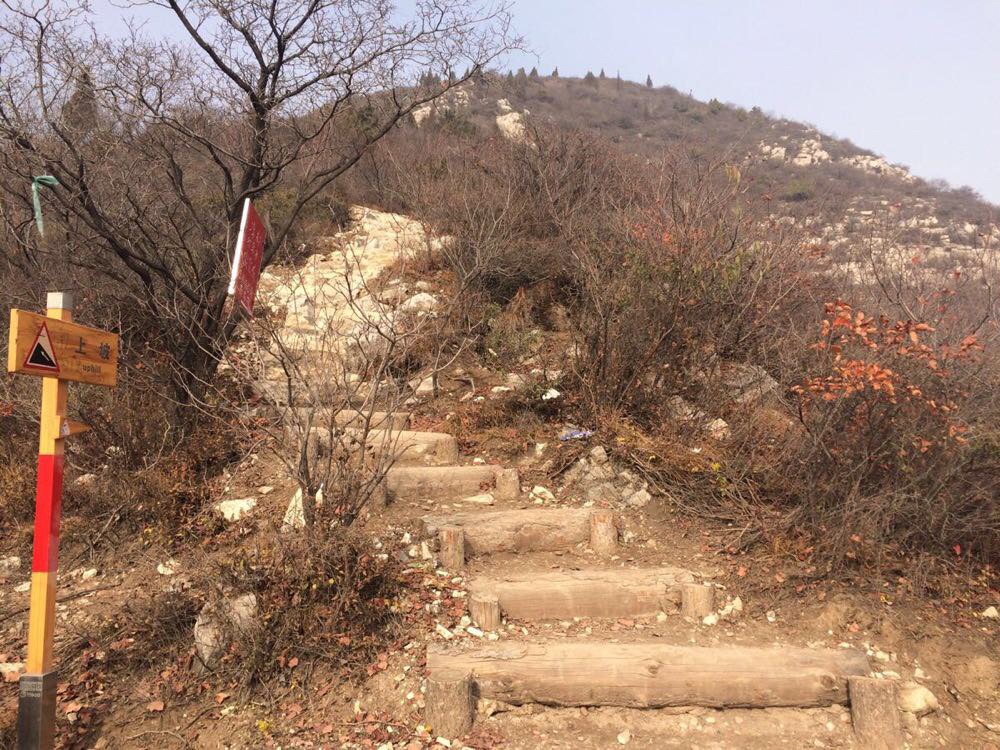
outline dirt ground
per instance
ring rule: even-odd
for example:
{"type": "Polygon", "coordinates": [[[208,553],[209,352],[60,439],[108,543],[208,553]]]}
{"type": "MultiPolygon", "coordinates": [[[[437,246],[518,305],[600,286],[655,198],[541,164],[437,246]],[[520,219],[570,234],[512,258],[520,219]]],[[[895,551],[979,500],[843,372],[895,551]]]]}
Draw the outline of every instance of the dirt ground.
{"type": "MultiPolygon", "coordinates": [[[[448,746],[477,748],[757,748],[856,747],[847,708],[757,710],[572,708],[508,706],[482,700],[473,734],[446,746],[424,725],[422,683],[427,642],[443,639],[438,624],[457,642],[477,637],[464,630],[466,583],[475,574],[604,566],[669,565],[684,567],[720,586],[724,599],[740,596],[743,613],[712,626],[684,621],[680,616],[508,624],[496,636],[501,640],[530,638],[624,641],[658,638],[669,644],[844,647],[867,650],[872,665],[888,679],[915,680],[932,691],[941,707],[923,717],[902,714],[909,748],[997,748],[1000,743],[998,622],[978,615],[999,600],[992,572],[900,562],[900,570],[832,581],[801,561],[760,548],[745,554],[731,554],[724,543],[733,529],[685,515],[661,498],[621,514],[623,546],[618,556],[599,562],[586,546],[559,552],[473,558],[462,577],[444,575],[420,552],[420,516],[432,511],[473,509],[461,500],[403,500],[360,521],[382,552],[400,559],[407,584],[388,646],[367,669],[367,679],[352,683],[331,667],[298,667],[266,693],[250,696],[210,674],[196,673],[190,634],[182,634],[179,651],[141,663],[134,650],[156,652],[156,627],[148,644],[104,643],[96,636],[127,607],[155,592],[177,589],[212,561],[277,530],[293,488],[278,466],[263,453],[218,488],[218,499],[258,496],[258,507],[238,522],[223,525],[207,506],[186,538],[164,539],[141,533],[91,557],[84,545],[62,550],[56,649],[61,666],[58,709],[60,748],[415,748],[448,746]],[[134,654],[130,669],[120,669],[119,654],[134,654]],[[921,574],[918,586],[902,569],[921,574]],[[157,569],[173,559],[171,575],[157,569]]],[[[561,424],[540,424],[513,437],[502,429],[472,435],[462,421],[475,406],[460,401],[464,380],[445,385],[445,397],[416,408],[412,427],[460,433],[464,464],[476,459],[519,466],[524,487],[542,484],[556,493],[549,505],[577,507],[585,503],[572,489],[564,491],[541,467],[564,466],[576,455],[602,442],[597,434],[585,446],[558,441],[561,424]]],[[[0,662],[24,661],[28,570],[24,566],[0,583],[0,662]]],[[[18,686],[0,683],[0,705],[9,743],[18,686]]],[[[0,548],[28,560],[29,528],[0,548]]],[[[493,509],[535,506],[526,493],[518,502],[496,502],[493,509]]],[[[87,521],[69,516],[67,527],[87,521]]]]}

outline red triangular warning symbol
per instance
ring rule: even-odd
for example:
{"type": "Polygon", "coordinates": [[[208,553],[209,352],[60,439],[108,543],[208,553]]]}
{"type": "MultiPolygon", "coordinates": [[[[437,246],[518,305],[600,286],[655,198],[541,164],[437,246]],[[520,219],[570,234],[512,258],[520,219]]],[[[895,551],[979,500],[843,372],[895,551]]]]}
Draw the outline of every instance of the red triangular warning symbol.
{"type": "Polygon", "coordinates": [[[47,325],[43,322],[33,344],[29,350],[24,366],[49,371],[53,373],[59,373],[59,367],[54,350],[48,334],[47,325]]]}

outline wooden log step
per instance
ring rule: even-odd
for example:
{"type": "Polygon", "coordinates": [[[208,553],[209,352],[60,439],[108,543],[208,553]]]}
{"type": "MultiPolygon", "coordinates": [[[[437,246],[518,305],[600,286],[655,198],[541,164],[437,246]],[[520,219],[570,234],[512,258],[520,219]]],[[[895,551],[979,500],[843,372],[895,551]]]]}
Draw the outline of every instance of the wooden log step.
{"type": "Polygon", "coordinates": [[[522,510],[469,512],[424,516],[422,520],[424,532],[427,536],[436,536],[441,528],[448,527],[461,528],[464,532],[467,556],[503,552],[521,552],[555,550],[570,548],[581,542],[589,542],[591,538],[591,517],[595,510],[588,508],[534,508],[522,510]]]}
{"type": "MultiPolygon", "coordinates": [[[[456,463],[458,459],[458,446],[455,437],[447,433],[400,430],[369,429],[365,435],[365,430],[345,427],[338,437],[346,441],[360,441],[363,435],[369,448],[379,454],[393,456],[395,463],[402,466],[419,465],[433,465],[446,466],[456,463]]],[[[311,433],[311,438],[324,446],[329,442],[330,434],[329,428],[314,428],[311,433]]]]}
{"type": "MultiPolygon", "coordinates": [[[[367,432],[366,443],[374,450],[384,453],[389,452],[393,454],[397,462],[403,464],[431,464],[445,466],[455,464],[458,460],[458,446],[456,438],[448,433],[399,430],[372,429],[367,432]]],[[[356,431],[351,428],[346,429],[353,434],[361,435],[361,430],[356,431]]]]}
{"type": "MultiPolygon", "coordinates": [[[[348,427],[363,427],[367,419],[370,428],[380,429],[405,430],[410,424],[410,414],[406,412],[394,412],[347,409],[338,411],[333,416],[334,425],[348,427]]],[[[329,424],[330,413],[321,408],[311,409],[307,407],[294,407],[286,412],[286,422],[293,428],[306,425],[309,415],[309,411],[313,411],[312,427],[323,427],[329,424]]]]}
{"type": "Polygon", "coordinates": [[[386,480],[387,500],[432,498],[437,499],[460,498],[491,490],[497,500],[514,499],[520,493],[519,482],[516,469],[505,469],[499,466],[483,465],[467,466],[392,467],[387,473],[386,480]]]}
{"type": "Polygon", "coordinates": [[[504,614],[513,619],[531,620],[564,619],[576,617],[607,618],[653,615],[661,611],[668,613],[679,613],[686,584],[693,584],[696,577],[689,571],[674,567],[658,567],[641,569],[620,568],[576,571],[543,572],[501,577],[476,577],[469,585],[470,600],[495,598],[504,614]]]}
{"type": "Polygon", "coordinates": [[[869,675],[868,659],[861,651],[844,649],[701,647],[672,646],[659,643],[620,643],[590,640],[578,642],[555,641],[501,644],[464,651],[437,645],[428,647],[427,666],[429,676],[471,674],[477,696],[517,704],[536,703],[557,706],[613,706],[635,708],[694,706],[722,708],[810,707],[849,703],[848,677],[869,675]]]}

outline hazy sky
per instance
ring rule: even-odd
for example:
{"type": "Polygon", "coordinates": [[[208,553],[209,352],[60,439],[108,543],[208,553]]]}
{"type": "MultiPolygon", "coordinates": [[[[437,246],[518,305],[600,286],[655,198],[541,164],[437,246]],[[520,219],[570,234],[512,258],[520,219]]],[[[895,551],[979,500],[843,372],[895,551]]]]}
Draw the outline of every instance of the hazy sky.
{"type": "MultiPolygon", "coordinates": [[[[535,54],[515,56],[510,65],[537,65],[544,74],[557,64],[564,75],[582,75],[590,68],[642,82],[649,73],[657,85],[668,84],[706,101],[712,97],[810,123],[910,167],[919,177],[944,178],[956,186],[968,184],[992,201],[1000,204],[1000,100],[996,92],[1000,69],[1000,0],[601,0],[515,0],[514,13],[518,30],[524,35],[535,54]]],[[[118,13],[106,0],[94,3],[105,14],[100,26],[114,30],[118,13]]],[[[413,0],[399,0],[399,6],[407,7],[413,0]]]]}
{"type": "Polygon", "coordinates": [[[919,177],[944,178],[956,186],[968,184],[992,201],[1000,204],[1000,98],[996,95],[1000,68],[1000,0],[630,0],[519,0],[514,8],[519,30],[529,39],[543,73],[558,65],[562,74],[580,74],[603,67],[610,76],[619,69],[624,78],[641,81],[650,73],[656,85],[669,84],[704,101],[713,97],[810,123],[910,167],[919,177]]]}

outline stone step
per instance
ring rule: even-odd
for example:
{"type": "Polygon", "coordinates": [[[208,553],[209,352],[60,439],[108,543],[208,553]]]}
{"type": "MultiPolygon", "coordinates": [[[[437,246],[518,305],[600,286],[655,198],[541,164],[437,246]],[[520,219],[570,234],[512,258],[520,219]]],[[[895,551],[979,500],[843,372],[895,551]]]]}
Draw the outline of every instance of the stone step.
{"type": "MultiPolygon", "coordinates": [[[[394,412],[347,409],[336,412],[333,416],[335,425],[346,427],[363,427],[367,419],[370,428],[379,429],[405,430],[410,424],[410,414],[406,412],[394,412]]],[[[321,408],[315,409],[308,407],[294,407],[285,412],[285,423],[292,428],[296,428],[301,425],[305,425],[312,411],[312,426],[322,426],[329,423],[329,412],[321,408]]]]}
{"type": "Polygon", "coordinates": [[[519,479],[516,469],[505,469],[499,466],[482,464],[469,466],[392,467],[387,473],[385,482],[387,501],[422,499],[451,499],[474,495],[481,492],[491,492],[497,500],[515,499],[520,493],[519,479]]]}
{"type": "Polygon", "coordinates": [[[500,552],[525,552],[563,550],[584,542],[590,542],[595,549],[603,554],[609,551],[607,537],[617,538],[613,515],[610,511],[587,508],[531,508],[520,510],[508,510],[427,515],[421,518],[425,535],[440,537],[442,563],[450,570],[460,569],[468,557],[500,552]]]}
{"type": "MultiPolygon", "coordinates": [[[[457,463],[458,457],[458,444],[454,436],[446,433],[402,430],[360,429],[346,427],[337,429],[334,437],[348,445],[357,445],[363,437],[370,450],[382,455],[392,455],[395,465],[404,466],[424,466],[428,465],[447,466],[457,463]]],[[[328,446],[331,436],[329,427],[312,428],[310,435],[312,441],[319,445],[328,446]]]]}
{"type": "Polygon", "coordinates": [[[612,618],[654,615],[660,612],[678,614],[687,600],[686,613],[702,617],[714,610],[713,589],[696,582],[696,576],[688,570],[666,566],[651,568],[621,568],[550,572],[541,571],[501,577],[477,576],[469,582],[470,610],[474,621],[485,630],[497,630],[501,615],[522,620],[570,619],[575,617],[594,618],[612,618]]]}
{"type": "Polygon", "coordinates": [[[870,674],[866,654],[852,649],[763,648],[674,646],[657,642],[622,643],[589,640],[580,642],[550,641],[512,642],[468,649],[458,645],[429,645],[427,656],[427,717],[435,731],[446,736],[459,736],[472,728],[474,696],[519,705],[534,703],[555,706],[609,706],[633,708],[656,708],[686,706],[721,708],[815,707],[849,703],[848,679],[870,674]]]}

